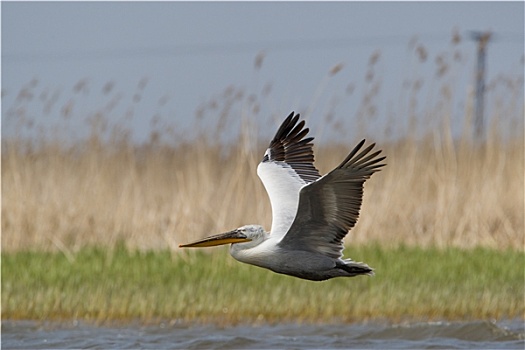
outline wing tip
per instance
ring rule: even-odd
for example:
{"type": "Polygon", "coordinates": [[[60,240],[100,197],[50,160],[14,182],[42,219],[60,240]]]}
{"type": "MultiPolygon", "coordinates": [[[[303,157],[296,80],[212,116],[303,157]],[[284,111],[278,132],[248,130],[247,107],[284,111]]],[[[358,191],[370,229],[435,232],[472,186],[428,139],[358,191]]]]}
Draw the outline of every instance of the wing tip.
{"type": "Polygon", "coordinates": [[[373,169],[387,165],[385,164],[374,166],[379,162],[380,162],[387,158],[384,156],[377,158],[382,152],[382,150],[378,150],[370,154],[376,145],[376,143],[372,143],[367,146],[362,150],[361,149],[365,143],[367,139],[362,139],[352,150],[348,155],[339,165],[336,169],[348,168],[353,167],[357,167],[360,169],[369,168],[374,165],[373,169]],[[362,151],[359,153],[357,152],[362,151]]]}

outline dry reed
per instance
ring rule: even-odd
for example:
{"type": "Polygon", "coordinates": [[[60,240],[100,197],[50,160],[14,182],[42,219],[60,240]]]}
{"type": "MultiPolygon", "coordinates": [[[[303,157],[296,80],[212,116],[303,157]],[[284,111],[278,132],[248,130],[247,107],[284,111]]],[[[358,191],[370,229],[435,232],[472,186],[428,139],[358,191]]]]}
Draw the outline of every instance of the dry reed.
{"type": "MultiPolygon", "coordinates": [[[[266,193],[255,172],[256,167],[264,148],[249,152],[239,145],[229,150],[202,142],[176,147],[136,148],[129,144],[116,147],[104,146],[94,140],[82,147],[66,148],[53,143],[30,151],[21,151],[16,143],[4,143],[2,158],[2,249],[9,250],[45,248],[74,249],[91,244],[113,245],[121,239],[131,247],[143,249],[170,247],[175,248],[179,243],[249,223],[271,224],[271,212],[266,193]]],[[[358,224],[347,239],[353,243],[379,242],[386,245],[405,244],[470,247],[522,248],[524,239],[523,212],[523,140],[513,140],[507,143],[489,143],[482,147],[471,144],[443,144],[436,138],[420,142],[405,140],[396,143],[380,144],[388,158],[388,166],[366,183],[364,203],[358,224]]],[[[318,149],[318,166],[323,173],[338,164],[350,147],[342,146],[325,146],[318,149]]]]}
{"type": "MultiPolygon", "coordinates": [[[[227,103],[212,101],[207,108],[219,116],[214,132],[223,132],[228,118],[233,118],[231,104],[241,102],[243,121],[237,145],[228,146],[203,133],[193,141],[170,145],[159,142],[159,130],[153,132],[149,143],[138,147],[125,137],[115,137],[105,140],[95,127],[89,140],[67,145],[59,140],[42,139],[36,146],[29,146],[20,138],[3,138],[2,143],[2,250],[59,249],[67,254],[86,245],[111,245],[123,240],[130,248],[145,249],[176,248],[179,243],[251,223],[261,223],[268,229],[271,224],[270,203],[255,170],[269,140],[251,141],[257,131],[246,117],[259,110],[259,97],[229,88],[222,97],[227,103]]],[[[523,131],[501,130],[512,123],[499,123],[501,115],[512,113],[507,119],[517,121],[519,127],[523,112],[522,86],[511,87],[514,98],[507,104],[500,105],[485,141],[480,144],[472,141],[468,135],[472,119],[470,111],[465,112],[465,134],[455,141],[450,132],[450,89],[441,88],[444,104],[421,114],[428,116],[419,124],[437,119],[442,122],[421,138],[411,137],[418,129],[415,106],[408,106],[410,121],[408,136],[396,141],[374,140],[387,156],[387,167],[366,183],[364,202],[358,224],[347,238],[347,243],[358,244],[377,242],[384,245],[400,245],[512,248],[524,249],[524,175],[523,131]]],[[[323,174],[339,163],[357,140],[337,145],[321,140],[316,149],[317,166],[323,174]]],[[[380,57],[376,57],[369,68],[367,93],[357,116],[360,134],[366,135],[366,118],[374,118],[374,98],[376,91],[373,69],[380,57]]],[[[204,119],[205,107],[197,111],[197,121],[204,119]]],[[[417,76],[411,89],[418,89],[421,83],[417,76]]],[[[328,114],[327,124],[339,125],[328,114]]],[[[343,68],[330,69],[329,77],[343,68]]],[[[262,96],[263,100],[270,87],[264,86],[262,96]]],[[[117,130],[116,135],[126,135],[126,130],[117,130]]],[[[411,101],[417,93],[410,89],[411,101]]],[[[392,132],[386,125],[385,134],[392,132]]]]}

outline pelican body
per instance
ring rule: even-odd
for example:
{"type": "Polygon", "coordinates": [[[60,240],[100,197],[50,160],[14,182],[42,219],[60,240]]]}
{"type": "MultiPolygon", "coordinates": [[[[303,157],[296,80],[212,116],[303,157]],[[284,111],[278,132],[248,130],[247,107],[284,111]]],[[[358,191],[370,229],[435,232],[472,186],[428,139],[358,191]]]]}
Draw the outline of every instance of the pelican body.
{"type": "Polygon", "coordinates": [[[284,121],[276,133],[257,168],[257,173],[262,181],[270,199],[272,210],[272,224],[270,232],[266,232],[261,225],[247,225],[225,233],[208,237],[195,242],[181,245],[179,247],[207,247],[231,243],[230,254],[238,261],[268,269],[274,272],[314,281],[320,281],[338,277],[351,277],[359,275],[374,275],[373,269],[366,264],[343,258],[343,239],[351,228],[356,225],[362,201],[364,181],[386,164],[380,163],[387,157],[378,157],[381,151],[371,152],[375,144],[362,148],[366,140],[359,142],[340,165],[322,177],[314,166],[313,137],[306,137],[309,131],[305,126],[305,120],[299,121],[300,116],[292,112],[284,121]]]}

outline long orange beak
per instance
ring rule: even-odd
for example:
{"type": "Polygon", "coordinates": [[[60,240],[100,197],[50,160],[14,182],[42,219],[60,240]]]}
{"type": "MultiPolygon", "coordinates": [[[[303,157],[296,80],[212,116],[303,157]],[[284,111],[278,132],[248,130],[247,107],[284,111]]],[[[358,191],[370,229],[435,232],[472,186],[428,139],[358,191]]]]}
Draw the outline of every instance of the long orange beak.
{"type": "Polygon", "coordinates": [[[252,240],[249,239],[243,234],[237,230],[234,230],[229,232],[208,237],[191,243],[178,245],[181,248],[195,248],[208,247],[234,243],[248,242],[252,240]]]}

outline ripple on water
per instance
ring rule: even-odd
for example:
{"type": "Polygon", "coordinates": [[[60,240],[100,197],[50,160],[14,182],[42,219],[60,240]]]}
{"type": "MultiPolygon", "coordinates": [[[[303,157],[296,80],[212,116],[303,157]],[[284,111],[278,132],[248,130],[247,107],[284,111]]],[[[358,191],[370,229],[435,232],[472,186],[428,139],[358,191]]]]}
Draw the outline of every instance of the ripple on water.
{"type": "Polygon", "coordinates": [[[525,320],[514,320],[498,322],[481,321],[467,322],[445,322],[413,323],[393,325],[368,323],[369,324],[347,324],[313,325],[288,324],[265,326],[246,326],[222,327],[211,325],[170,325],[166,323],[150,326],[134,324],[103,326],[96,326],[79,322],[66,322],[62,323],[27,321],[8,321],[2,321],[2,347],[11,349],[86,348],[109,348],[132,349],[139,348],[236,349],[286,348],[291,349],[314,348],[347,348],[351,347],[366,348],[441,348],[464,348],[519,349],[525,348],[525,320]]]}

